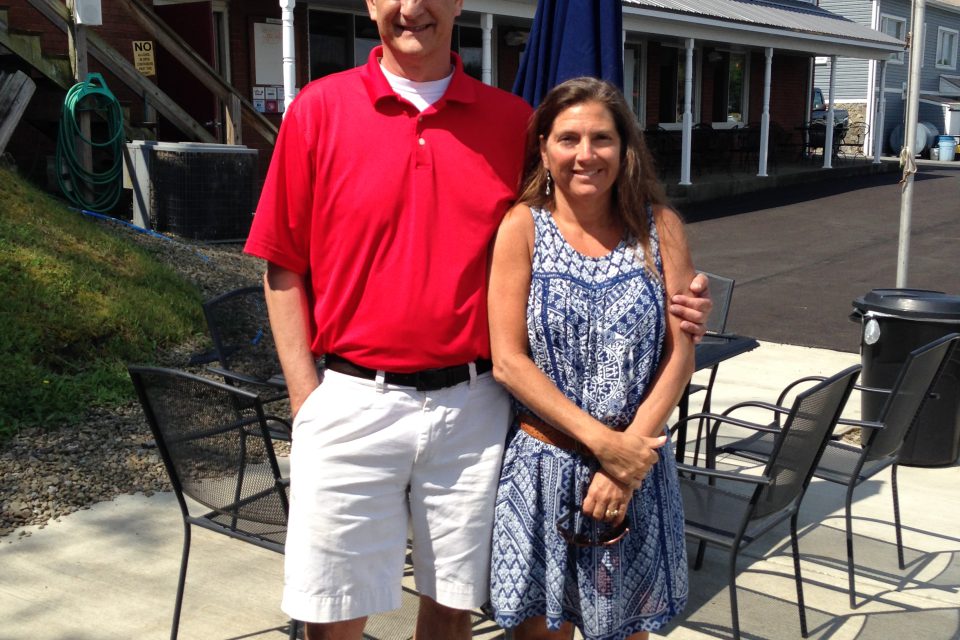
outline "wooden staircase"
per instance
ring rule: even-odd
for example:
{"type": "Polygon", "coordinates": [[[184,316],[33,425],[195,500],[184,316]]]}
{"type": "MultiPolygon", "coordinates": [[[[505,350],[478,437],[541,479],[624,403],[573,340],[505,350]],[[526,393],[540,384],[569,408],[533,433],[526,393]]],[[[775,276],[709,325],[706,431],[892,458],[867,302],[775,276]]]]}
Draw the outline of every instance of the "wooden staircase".
{"type": "Polygon", "coordinates": [[[58,86],[65,90],[72,86],[73,82],[70,63],[66,56],[59,54],[47,54],[42,50],[40,34],[28,31],[19,31],[9,26],[9,8],[5,6],[0,6],[0,45],[19,57],[38,72],[58,86]]]}
{"type": "MultiPolygon", "coordinates": [[[[227,115],[228,143],[241,143],[241,121],[270,144],[275,144],[278,128],[254,108],[252,103],[214,70],[166,23],[136,0],[120,0],[119,5],[168,52],[226,106],[227,115]]],[[[216,142],[213,136],[150,80],[141,75],[131,63],[98,35],[94,28],[87,31],[88,53],[116,77],[139,95],[190,139],[205,142],[216,142]]],[[[45,75],[52,74],[51,79],[63,88],[72,84],[69,66],[61,56],[44,56],[38,34],[12,31],[8,26],[9,12],[5,9],[0,15],[4,18],[0,30],[0,44],[23,58],[45,75]]],[[[62,0],[24,0],[29,6],[65,35],[70,21],[69,11],[62,0]]]]}

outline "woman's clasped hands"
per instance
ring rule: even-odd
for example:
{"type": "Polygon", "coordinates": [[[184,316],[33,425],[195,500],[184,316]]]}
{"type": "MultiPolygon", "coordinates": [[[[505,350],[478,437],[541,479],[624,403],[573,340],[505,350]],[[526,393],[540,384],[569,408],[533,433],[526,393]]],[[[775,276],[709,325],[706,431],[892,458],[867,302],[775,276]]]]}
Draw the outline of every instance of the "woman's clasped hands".
{"type": "Polygon", "coordinates": [[[646,476],[659,460],[657,450],[665,444],[667,439],[664,435],[653,437],[644,436],[630,430],[621,432],[611,430],[600,446],[594,445],[593,451],[602,468],[594,474],[583,502],[583,512],[593,518],[616,525],[623,521],[632,492],[639,487],[646,476]]]}

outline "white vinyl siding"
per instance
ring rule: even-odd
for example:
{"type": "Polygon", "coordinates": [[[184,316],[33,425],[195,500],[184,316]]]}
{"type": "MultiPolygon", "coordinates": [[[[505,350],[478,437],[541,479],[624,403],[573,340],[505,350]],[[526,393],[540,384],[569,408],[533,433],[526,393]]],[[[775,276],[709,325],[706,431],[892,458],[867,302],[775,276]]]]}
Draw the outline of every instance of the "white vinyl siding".
{"type": "MultiPolygon", "coordinates": [[[[867,95],[869,66],[868,61],[860,58],[838,57],[836,61],[836,74],[835,93],[838,102],[863,101],[867,95]]],[[[859,24],[872,28],[872,3],[862,0],[819,0],[820,7],[859,24]]],[[[828,90],[830,73],[829,56],[817,57],[814,73],[814,86],[821,88],[826,96],[828,90]]]]}

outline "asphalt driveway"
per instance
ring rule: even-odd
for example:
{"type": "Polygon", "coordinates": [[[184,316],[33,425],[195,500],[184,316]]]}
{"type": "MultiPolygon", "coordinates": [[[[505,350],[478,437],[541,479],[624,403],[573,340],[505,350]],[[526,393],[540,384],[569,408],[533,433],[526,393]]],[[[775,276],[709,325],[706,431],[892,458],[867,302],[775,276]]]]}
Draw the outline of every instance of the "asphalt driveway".
{"type": "MultiPolygon", "coordinates": [[[[849,320],[853,300],[873,289],[895,286],[901,203],[900,173],[886,173],[759,192],[726,200],[692,204],[682,209],[694,258],[697,268],[737,279],[727,330],[773,342],[854,352],[859,351],[859,324],[849,320]]],[[[909,288],[930,289],[960,295],[960,163],[922,163],[915,179],[908,279],[909,288]]]]}

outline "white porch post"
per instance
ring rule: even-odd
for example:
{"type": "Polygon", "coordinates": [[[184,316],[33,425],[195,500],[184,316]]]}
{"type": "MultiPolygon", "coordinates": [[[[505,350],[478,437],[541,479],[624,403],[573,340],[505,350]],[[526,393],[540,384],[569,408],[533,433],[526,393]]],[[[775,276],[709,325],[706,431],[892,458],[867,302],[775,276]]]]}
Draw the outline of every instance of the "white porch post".
{"type": "Polygon", "coordinates": [[[686,56],[684,86],[684,109],[682,121],[682,152],[680,185],[690,185],[692,124],[693,64],[694,40],[688,37],[685,41],[685,50],[686,56]]]}
{"type": "Polygon", "coordinates": [[[824,157],[823,168],[827,169],[832,168],[833,136],[835,121],[835,87],[836,65],[836,56],[830,56],[829,102],[829,104],[826,116],[825,136],[823,152],[824,157]]]}
{"type": "Polygon", "coordinates": [[[489,13],[483,13],[481,17],[482,41],[482,55],[481,78],[483,84],[492,85],[492,41],[493,15],[489,13]]]}
{"type": "Polygon", "coordinates": [[[886,74],[887,64],[886,60],[880,61],[879,86],[879,92],[873,126],[874,125],[873,164],[880,164],[880,157],[882,152],[885,118],[885,96],[886,74]]]}
{"type": "Polygon", "coordinates": [[[768,46],[765,50],[764,82],[763,91],[763,98],[761,122],[758,177],[767,177],[768,153],[769,146],[770,108],[772,65],[773,49],[768,46]]]}
{"type": "Polygon", "coordinates": [[[295,0],[280,0],[282,27],[282,64],[284,91],[284,116],[294,98],[294,93],[296,82],[295,77],[295,47],[294,12],[295,0]]]}

